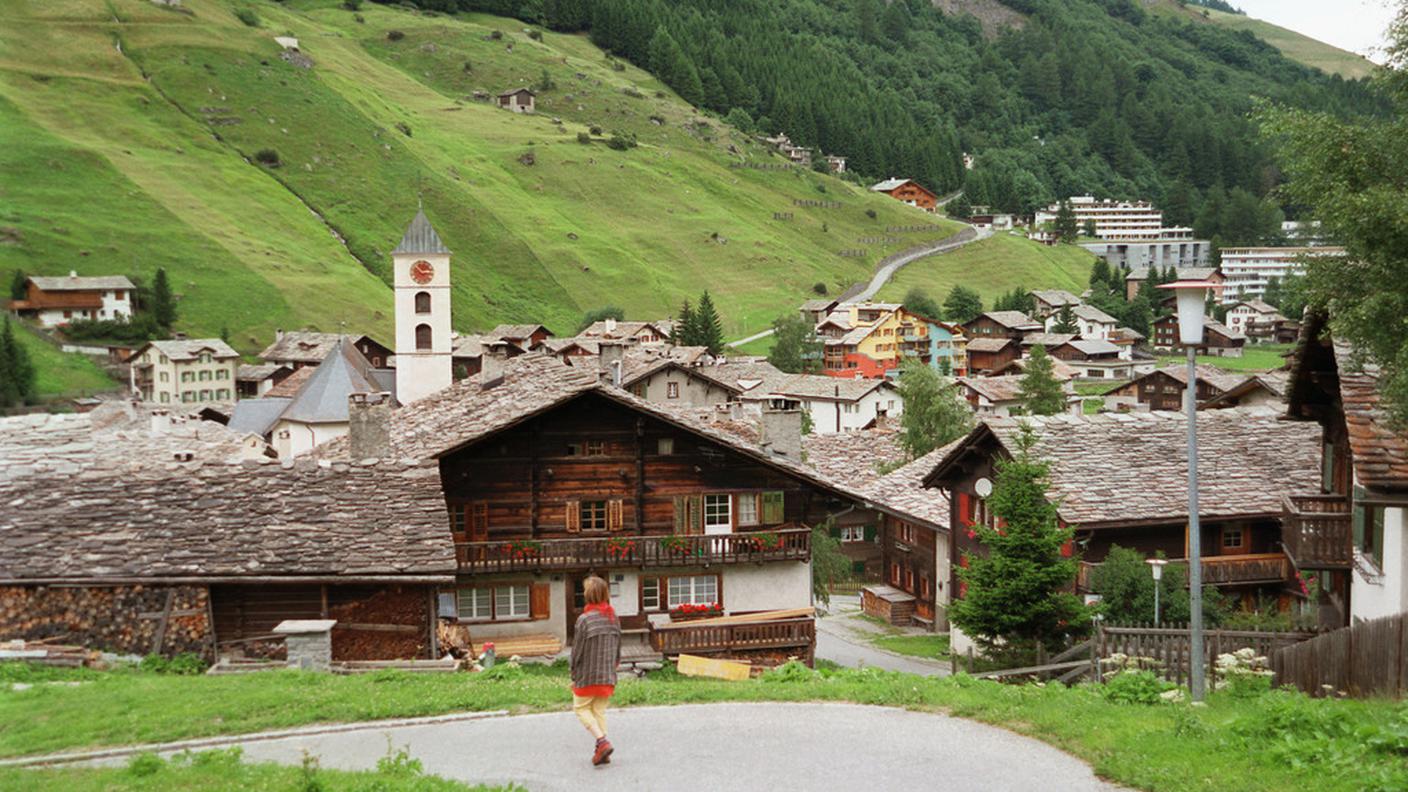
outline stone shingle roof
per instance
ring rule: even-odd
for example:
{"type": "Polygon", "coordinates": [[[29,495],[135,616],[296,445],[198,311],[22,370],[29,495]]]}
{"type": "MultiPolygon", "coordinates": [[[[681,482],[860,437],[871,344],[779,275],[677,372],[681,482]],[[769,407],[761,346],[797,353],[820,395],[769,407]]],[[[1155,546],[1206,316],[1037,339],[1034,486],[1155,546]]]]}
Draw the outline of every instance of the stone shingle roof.
{"type": "Polygon", "coordinates": [[[967,351],[972,352],[999,352],[1006,348],[1009,344],[1015,343],[1011,338],[1001,338],[983,337],[979,336],[969,340],[966,346],[967,351]]]}
{"type": "MultiPolygon", "coordinates": [[[[961,459],[969,455],[1011,454],[1022,422],[1032,425],[1037,440],[1033,455],[1051,463],[1049,497],[1057,503],[1061,519],[1078,527],[1101,527],[1135,523],[1178,523],[1187,518],[1186,461],[1186,415],[1174,412],[1011,418],[988,418],[945,455],[926,478],[926,483],[939,486],[961,459]]],[[[1200,484],[1200,513],[1206,520],[1280,513],[1285,494],[1314,491],[1319,481],[1320,428],[1314,424],[1282,421],[1278,412],[1260,407],[1197,412],[1200,484]]]]}
{"type": "Polygon", "coordinates": [[[1336,343],[1333,348],[1339,377],[1339,387],[1356,479],[1367,488],[1397,490],[1408,488],[1408,436],[1391,428],[1388,410],[1383,406],[1379,382],[1381,371],[1378,366],[1356,360],[1353,349],[1345,343],[1336,343]]]}
{"type": "Polygon", "coordinates": [[[607,330],[607,321],[603,320],[592,323],[577,334],[579,338],[598,339],[625,339],[634,337],[647,327],[652,328],[660,335],[668,339],[673,333],[673,322],[668,320],[660,321],[616,321],[613,330],[607,330]]]}
{"type": "Polygon", "coordinates": [[[236,376],[236,381],[260,382],[273,376],[281,370],[285,370],[289,367],[282,364],[272,363],[265,363],[261,364],[242,364],[237,367],[236,376]]]}
{"type": "Polygon", "coordinates": [[[1103,324],[1117,324],[1118,320],[1094,306],[1085,304],[1076,305],[1072,310],[1072,314],[1077,317],[1092,322],[1103,324]]]}
{"type": "Polygon", "coordinates": [[[1015,329],[1030,327],[1035,328],[1041,328],[1041,323],[1033,319],[1023,312],[1010,310],[1004,311],[988,311],[981,315],[1006,328],[1015,329]]]}
{"type": "Polygon", "coordinates": [[[260,352],[259,357],[267,361],[289,361],[316,364],[325,359],[342,339],[347,339],[355,343],[365,338],[376,344],[375,340],[363,335],[328,333],[313,331],[283,331],[273,343],[260,352]]]}
{"type": "Polygon", "coordinates": [[[296,370],[269,390],[263,398],[283,398],[290,399],[295,396],[316,371],[317,366],[305,366],[296,370]]]}
{"type": "Polygon", "coordinates": [[[959,378],[957,381],[993,403],[999,403],[1017,401],[1021,399],[1021,385],[1024,375],[1009,375],[1005,376],[959,378]]]}
{"type": "Polygon", "coordinates": [[[1024,335],[1021,341],[1022,346],[1030,346],[1039,345],[1049,347],[1054,347],[1066,343],[1079,337],[1077,333],[1032,332],[1024,335]]]}
{"type": "Polygon", "coordinates": [[[960,441],[956,441],[907,464],[865,486],[864,491],[870,499],[893,510],[899,511],[939,529],[948,529],[950,525],[950,508],[948,495],[943,491],[924,487],[924,479],[942,457],[960,441]]]}
{"type": "Polygon", "coordinates": [[[829,478],[859,487],[867,485],[881,476],[878,467],[892,465],[904,459],[905,452],[900,443],[900,431],[888,428],[871,429],[824,434],[811,434],[803,437],[803,449],[807,464],[829,478]]]}
{"type": "Polygon", "coordinates": [[[44,291],[135,290],[135,286],[126,276],[30,276],[28,281],[44,291]]]}
{"type": "MultiPolygon", "coordinates": [[[[1079,370],[1063,361],[1055,358],[1050,358],[1053,374],[1058,381],[1065,382],[1076,378],[1080,374],[1079,370]]],[[[1029,356],[1011,361],[999,369],[993,372],[993,376],[1000,376],[1024,373],[1030,360],[1029,356]]]]}
{"type": "Polygon", "coordinates": [[[456,565],[437,465],[393,462],[354,464],[248,462],[204,466],[155,476],[117,476],[107,470],[46,477],[41,488],[20,480],[0,482],[0,581],[56,581],[271,577],[359,577],[426,575],[451,580],[456,565]]]}
{"type": "Polygon", "coordinates": [[[148,346],[155,348],[173,361],[187,361],[196,359],[202,352],[209,351],[215,359],[238,358],[238,353],[220,338],[212,339],[172,339],[151,341],[134,352],[130,359],[134,360],[142,354],[148,346]]]}
{"type": "Polygon", "coordinates": [[[436,233],[422,210],[419,210],[409,225],[397,247],[392,251],[393,255],[404,254],[446,254],[450,253],[436,233]]]}
{"type": "MultiPolygon", "coordinates": [[[[1207,384],[1221,392],[1226,392],[1240,385],[1249,379],[1247,375],[1230,373],[1209,364],[1197,364],[1196,375],[1198,380],[1207,384]]],[[[1187,367],[1183,364],[1175,364],[1160,368],[1136,378],[1127,383],[1123,383],[1105,392],[1108,395],[1138,383],[1142,380],[1157,374],[1166,375],[1186,387],[1187,381],[1187,367]]]]}
{"type": "Polygon", "coordinates": [[[1068,305],[1073,308],[1083,303],[1080,297],[1068,291],[1056,289],[1058,290],[1034,290],[1030,293],[1034,298],[1054,307],[1059,308],[1068,305]]]}
{"type": "Polygon", "coordinates": [[[482,336],[486,339],[519,341],[527,339],[540,330],[550,333],[545,326],[538,324],[500,324],[482,336]]]}
{"type": "MultiPolygon", "coordinates": [[[[785,375],[770,387],[770,393],[793,398],[850,402],[855,402],[879,388],[894,388],[889,381],[881,379],[845,378],[822,375],[795,374],[785,375]]],[[[750,397],[759,393],[760,389],[748,392],[750,397]]]]}

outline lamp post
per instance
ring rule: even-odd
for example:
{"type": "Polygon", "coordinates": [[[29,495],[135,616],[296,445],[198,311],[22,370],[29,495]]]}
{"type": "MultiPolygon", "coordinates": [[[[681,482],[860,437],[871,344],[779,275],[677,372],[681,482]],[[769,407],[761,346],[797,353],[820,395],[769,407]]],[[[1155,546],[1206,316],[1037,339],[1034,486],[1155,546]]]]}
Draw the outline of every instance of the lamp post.
{"type": "Polygon", "coordinates": [[[1204,669],[1201,549],[1201,533],[1198,511],[1197,443],[1196,438],[1196,350],[1203,342],[1207,291],[1217,285],[1205,280],[1180,280],[1159,287],[1176,293],[1180,343],[1185,347],[1187,356],[1187,380],[1184,403],[1184,410],[1187,420],[1188,501],[1190,616],[1190,673],[1189,677],[1190,699],[1201,702],[1204,697],[1204,669]]]}
{"type": "Polygon", "coordinates": [[[1150,566],[1154,583],[1154,624],[1156,628],[1160,623],[1160,583],[1162,576],[1164,566],[1168,563],[1166,560],[1158,558],[1145,559],[1150,566]]]}

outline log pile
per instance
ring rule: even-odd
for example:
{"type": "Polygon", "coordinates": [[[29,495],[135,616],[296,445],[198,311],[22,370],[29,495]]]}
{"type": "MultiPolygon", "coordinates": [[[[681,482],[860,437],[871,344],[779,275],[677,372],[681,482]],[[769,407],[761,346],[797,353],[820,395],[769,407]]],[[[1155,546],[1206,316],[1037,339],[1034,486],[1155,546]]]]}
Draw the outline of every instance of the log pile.
{"type": "Polygon", "coordinates": [[[0,662],[22,662],[46,666],[65,667],[98,666],[102,660],[99,652],[91,651],[79,646],[66,645],[41,641],[9,640],[0,642],[0,662]]]}
{"type": "Polygon", "coordinates": [[[334,661],[348,661],[429,658],[430,606],[425,588],[406,586],[391,586],[386,588],[328,587],[328,618],[337,620],[332,635],[334,661]]]}
{"type": "Polygon", "coordinates": [[[126,654],[160,654],[168,656],[190,652],[212,660],[214,653],[213,636],[208,617],[208,591],[203,586],[6,586],[0,587],[0,638],[11,639],[60,641],[69,645],[126,654]]]}

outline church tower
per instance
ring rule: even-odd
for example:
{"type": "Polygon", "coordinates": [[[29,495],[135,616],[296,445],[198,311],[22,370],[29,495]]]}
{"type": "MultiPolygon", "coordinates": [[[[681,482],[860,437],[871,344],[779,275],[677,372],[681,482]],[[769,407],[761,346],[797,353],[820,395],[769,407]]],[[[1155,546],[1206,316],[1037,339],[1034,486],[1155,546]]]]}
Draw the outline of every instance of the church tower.
{"type": "Polygon", "coordinates": [[[411,222],[398,246],[393,252],[396,373],[397,401],[404,405],[412,403],[448,387],[452,382],[451,307],[449,270],[450,254],[421,210],[411,222]]]}

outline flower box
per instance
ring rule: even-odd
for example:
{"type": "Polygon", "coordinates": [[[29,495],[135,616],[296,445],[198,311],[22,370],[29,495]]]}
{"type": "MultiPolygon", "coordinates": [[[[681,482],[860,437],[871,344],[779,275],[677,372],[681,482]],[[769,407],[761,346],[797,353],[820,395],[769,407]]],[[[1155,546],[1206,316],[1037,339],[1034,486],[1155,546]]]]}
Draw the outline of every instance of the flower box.
{"type": "Polygon", "coordinates": [[[703,604],[683,604],[670,610],[671,621],[689,621],[717,617],[725,614],[720,602],[703,604]]]}

